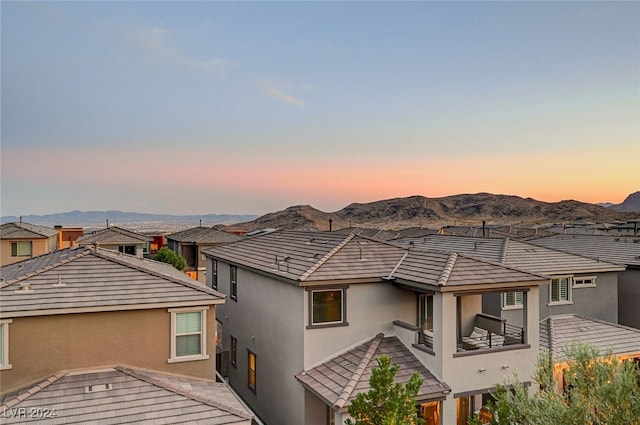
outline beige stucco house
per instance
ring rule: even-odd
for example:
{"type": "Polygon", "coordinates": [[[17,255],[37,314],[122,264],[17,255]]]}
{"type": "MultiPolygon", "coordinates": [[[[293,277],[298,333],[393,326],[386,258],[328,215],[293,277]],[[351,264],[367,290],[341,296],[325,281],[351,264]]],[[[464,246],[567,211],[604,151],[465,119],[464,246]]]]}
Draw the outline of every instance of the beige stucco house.
{"type": "Polygon", "coordinates": [[[115,226],[112,226],[87,233],[78,238],[76,242],[78,246],[97,246],[103,249],[127,254],[136,256],[140,258],[149,253],[149,245],[153,238],[133,231],[115,226]]]}
{"type": "Polygon", "coordinates": [[[0,227],[0,266],[6,265],[51,252],[58,248],[58,241],[59,233],[57,229],[21,222],[4,223],[0,227]]]}
{"type": "MultiPolygon", "coordinates": [[[[167,264],[101,249],[78,247],[58,251],[1,268],[3,281],[0,285],[0,377],[3,410],[29,407],[30,399],[21,394],[31,388],[35,394],[80,374],[87,384],[80,387],[102,386],[103,391],[113,390],[111,402],[116,404],[119,396],[125,402],[134,404],[147,396],[126,389],[122,382],[134,378],[179,395],[181,400],[190,399],[198,401],[199,409],[224,410],[225,406],[212,407],[205,394],[215,387],[226,397],[231,393],[224,385],[215,381],[216,308],[225,302],[223,295],[194,281],[167,264]],[[182,393],[164,381],[187,379],[182,393]],[[196,387],[202,383],[202,397],[197,396],[198,391],[186,391],[187,386],[196,387]],[[111,378],[99,376],[106,371],[111,378]]],[[[55,398],[51,407],[57,407],[59,423],[79,417],[77,412],[66,411],[73,399],[66,400],[63,392],[60,399],[55,398]]],[[[231,409],[238,423],[250,424],[251,415],[243,409],[244,413],[231,409]]],[[[100,394],[86,396],[93,401],[88,408],[101,410],[100,394]]],[[[142,410],[139,418],[154,418],[152,409],[142,410]]],[[[180,415],[180,411],[168,409],[165,415],[180,415]]]]}

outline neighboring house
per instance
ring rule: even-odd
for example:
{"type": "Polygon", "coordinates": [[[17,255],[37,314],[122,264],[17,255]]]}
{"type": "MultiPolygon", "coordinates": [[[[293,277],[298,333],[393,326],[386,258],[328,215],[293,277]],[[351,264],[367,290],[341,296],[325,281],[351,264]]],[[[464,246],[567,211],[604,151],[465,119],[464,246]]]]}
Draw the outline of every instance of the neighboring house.
{"type": "Polygon", "coordinates": [[[598,261],[603,261],[625,265],[627,270],[619,272],[618,283],[618,323],[640,329],[640,236],[601,236],[579,235],[555,235],[531,240],[529,242],[534,245],[558,250],[578,255],[589,257],[598,261]]]}
{"type": "Polygon", "coordinates": [[[525,379],[533,374],[539,350],[538,323],[538,287],[549,282],[546,278],[451,252],[412,250],[355,235],[309,232],[278,231],[207,249],[207,284],[228,295],[229,299],[219,310],[225,345],[230,351],[229,383],[267,424],[341,425],[348,417],[347,409],[354,396],[368,388],[367,376],[379,353],[391,354],[393,362],[401,366],[400,381],[406,380],[415,370],[421,374],[426,384],[418,397],[420,410],[427,422],[443,424],[462,424],[487,401],[491,389],[517,372],[525,379]],[[513,326],[503,318],[482,314],[482,294],[518,290],[524,293],[519,326],[513,326]]]}
{"type": "Polygon", "coordinates": [[[166,236],[166,242],[168,247],[177,254],[183,256],[187,263],[187,267],[185,271],[188,275],[204,284],[206,281],[206,261],[202,251],[208,248],[242,239],[244,237],[215,228],[199,226],[174,233],[166,236]]]}
{"type": "Polygon", "coordinates": [[[80,227],[65,227],[57,225],[55,228],[59,233],[58,242],[58,249],[62,249],[67,248],[74,247],[78,246],[77,239],[84,235],[84,229],[80,227]]]}
{"type": "MultiPolygon", "coordinates": [[[[618,324],[618,282],[620,274],[626,270],[624,266],[540,246],[508,238],[484,238],[438,235],[421,238],[407,238],[393,242],[416,250],[429,249],[438,249],[461,253],[476,258],[491,261],[531,273],[546,276],[549,284],[540,290],[539,309],[541,318],[561,314],[577,314],[618,324]]],[[[522,293],[517,291],[501,294],[488,294],[483,298],[484,312],[503,317],[512,322],[517,319],[523,306],[522,293]]]]}
{"type": "Polygon", "coordinates": [[[136,256],[140,258],[149,253],[149,245],[153,238],[125,229],[115,226],[111,226],[106,228],[90,232],[77,239],[78,246],[92,246],[136,256]]]}
{"type": "MultiPolygon", "coordinates": [[[[216,308],[224,302],[224,295],[197,283],[167,264],[101,249],[79,247],[61,250],[4,267],[0,271],[4,280],[0,285],[0,376],[4,419],[23,407],[28,413],[33,406],[56,409],[58,423],[68,423],[86,413],[81,422],[110,423],[111,410],[127,405],[132,409],[120,411],[124,421],[146,420],[154,417],[173,424],[193,413],[197,419],[200,411],[226,415],[219,403],[214,406],[204,394],[213,387],[229,396],[229,392],[215,383],[216,308]],[[176,383],[177,376],[187,379],[184,386],[176,383]],[[203,387],[191,392],[189,385],[203,387]],[[80,401],[74,394],[83,394],[80,401]]],[[[237,423],[249,423],[251,415],[239,415],[237,423]]]]}
{"type": "Polygon", "coordinates": [[[555,362],[555,375],[561,388],[563,387],[563,371],[567,366],[567,350],[574,343],[588,344],[598,349],[601,355],[611,354],[620,360],[633,359],[640,366],[640,329],[633,328],[575,315],[559,315],[546,318],[540,322],[540,349],[551,353],[555,362]]]}
{"type": "Polygon", "coordinates": [[[59,232],[55,229],[43,226],[21,222],[4,223],[0,226],[1,256],[0,266],[11,264],[33,257],[55,251],[58,247],[58,242],[59,232]]]}

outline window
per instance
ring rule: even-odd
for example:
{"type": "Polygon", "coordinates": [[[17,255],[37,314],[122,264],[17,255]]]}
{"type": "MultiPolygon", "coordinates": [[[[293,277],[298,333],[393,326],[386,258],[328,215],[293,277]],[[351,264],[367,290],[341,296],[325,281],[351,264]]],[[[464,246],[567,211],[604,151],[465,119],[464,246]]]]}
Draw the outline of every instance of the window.
{"type": "Polygon", "coordinates": [[[433,295],[420,294],[419,297],[419,324],[425,332],[433,332],[433,295]]]}
{"type": "Polygon", "coordinates": [[[0,370],[4,370],[13,368],[9,363],[9,324],[12,323],[12,320],[2,320],[0,323],[0,370]]]}
{"type": "Polygon", "coordinates": [[[521,291],[512,291],[503,293],[502,306],[503,309],[513,309],[522,308],[524,303],[524,293],[521,291]]]}
{"type": "Polygon", "coordinates": [[[235,266],[230,266],[230,298],[233,300],[237,301],[237,267],[235,266]]]}
{"type": "Polygon", "coordinates": [[[32,257],[32,241],[24,241],[20,242],[11,242],[11,257],[32,257]]]}
{"type": "Polygon", "coordinates": [[[120,245],[119,248],[119,252],[131,255],[136,255],[136,246],[134,245],[120,245]]]}
{"type": "Polygon", "coordinates": [[[257,371],[256,366],[256,360],[257,362],[256,354],[248,350],[248,385],[250,389],[254,392],[256,392],[257,377],[256,372],[257,371]]]}
{"type": "Polygon", "coordinates": [[[329,425],[336,425],[335,411],[334,411],[332,407],[328,406],[326,408],[326,424],[329,425]]]}
{"type": "Polygon", "coordinates": [[[596,279],[595,275],[590,277],[585,277],[575,278],[574,276],[573,283],[573,287],[576,288],[580,288],[595,287],[596,285],[596,279]]]}
{"type": "Polygon", "coordinates": [[[206,311],[209,307],[204,307],[199,309],[187,308],[169,310],[171,314],[171,356],[168,363],[176,362],[207,359],[210,357],[206,353],[206,311]]]}
{"type": "Polygon", "coordinates": [[[212,260],[212,281],[211,279],[212,288],[217,290],[218,289],[217,274],[217,260],[212,260]]]}
{"type": "Polygon", "coordinates": [[[230,336],[230,347],[231,365],[235,367],[237,367],[237,340],[234,336],[230,336]]]}
{"type": "Polygon", "coordinates": [[[566,304],[571,303],[571,284],[570,286],[571,276],[561,277],[551,279],[550,290],[550,304],[566,304]]]}
{"type": "Polygon", "coordinates": [[[349,324],[346,321],[346,287],[337,289],[308,289],[309,293],[309,327],[336,326],[345,326],[349,324]]]}

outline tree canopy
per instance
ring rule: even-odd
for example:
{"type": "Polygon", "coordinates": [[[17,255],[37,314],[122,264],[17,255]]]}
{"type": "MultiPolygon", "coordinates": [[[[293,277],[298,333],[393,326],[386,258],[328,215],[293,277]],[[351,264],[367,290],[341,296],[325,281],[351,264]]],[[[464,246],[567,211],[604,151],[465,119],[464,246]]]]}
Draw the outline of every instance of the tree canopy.
{"type": "MultiPolygon", "coordinates": [[[[567,349],[568,358],[563,367],[563,385],[561,389],[554,373],[554,362],[552,356],[548,354],[541,355],[539,359],[535,379],[539,389],[533,393],[517,380],[513,386],[499,385],[493,395],[495,401],[488,403],[492,416],[489,423],[493,425],[509,425],[513,424],[526,425],[640,425],[640,372],[637,364],[630,360],[620,360],[609,353],[602,356],[594,346],[575,344],[567,349]]],[[[471,423],[480,424],[480,420],[476,417],[471,423]]]]}
{"type": "Polygon", "coordinates": [[[183,271],[186,269],[187,265],[186,259],[182,256],[177,254],[167,246],[163,246],[153,257],[154,260],[159,261],[173,265],[177,270],[183,271]]]}
{"type": "Polygon", "coordinates": [[[392,365],[390,356],[382,355],[377,359],[378,367],[373,369],[370,381],[371,388],[367,393],[359,393],[348,408],[351,418],[346,421],[346,425],[415,425],[424,423],[418,416],[416,407],[417,403],[416,397],[423,382],[422,378],[418,372],[414,372],[406,384],[394,383],[394,378],[399,368],[399,365],[392,365]]]}

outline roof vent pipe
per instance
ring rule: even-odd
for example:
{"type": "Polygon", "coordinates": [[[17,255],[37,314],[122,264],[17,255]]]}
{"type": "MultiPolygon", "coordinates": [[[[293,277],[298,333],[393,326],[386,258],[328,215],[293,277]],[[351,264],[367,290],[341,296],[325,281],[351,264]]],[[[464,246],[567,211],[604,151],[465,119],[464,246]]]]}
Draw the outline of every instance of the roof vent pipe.
{"type": "Polygon", "coordinates": [[[332,232],[332,221],[333,221],[330,217],[329,222],[329,232],[332,232]]]}
{"type": "Polygon", "coordinates": [[[109,221],[110,220],[106,219],[106,227],[109,228],[109,221]]]}

